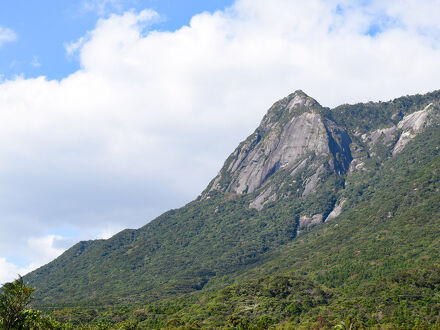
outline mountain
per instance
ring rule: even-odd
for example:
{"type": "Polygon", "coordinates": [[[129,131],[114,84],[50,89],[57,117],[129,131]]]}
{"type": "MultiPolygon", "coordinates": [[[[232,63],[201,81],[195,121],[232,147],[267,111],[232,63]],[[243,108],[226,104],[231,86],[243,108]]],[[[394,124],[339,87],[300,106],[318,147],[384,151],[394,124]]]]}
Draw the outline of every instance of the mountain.
{"type": "Polygon", "coordinates": [[[319,176],[325,174],[345,174],[352,159],[349,145],[351,141],[347,133],[333,122],[329,113],[314,100],[301,91],[297,91],[273,105],[255,132],[235,150],[225,163],[219,174],[210,184],[204,194],[216,190],[224,192],[233,192],[238,194],[259,192],[258,196],[253,200],[251,206],[260,209],[268,202],[276,200],[278,195],[282,194],[282,186],[286,184],[293,184],[297,182],[297,178],[301,177],[306,184],[302,192],[303,196],[310,194],[318,183],[319,176]],[[304,169],[311,166],[315,172],[305,174],[304,169]]]}
{"type": "MultiPolygon", "coordinates": [[[[25,280],[36,288],[35,306],[59,305],[122,304],[157,303],[183,295],[192,304],[173,302],[184,315],[197,314],[204,320],[210,305],[199,301],[211,301],[227,311],[220,315],[212,314],[209,318],[220,325],[228,315],[237,314],[250,319],[270,314],[278,323],[295,314],[297,318],[314,317],[317,310],[341,310],[341,302],[335,298],[354,300],[362,310],[363,302],[352,297],[376,291],[384,295],[397,287],[410,289],[410,282],[399,282],[402,278],[426,278],[426,295],[439,296],[437,279],[431,276],[439,263],[440,190],[440,91],[422,95],[408,96],[385,102],[345,105],[331,109],[324,107],[301,91],[296,91],[271,107],[259,126],[228,158],[219,173],[197,199],[182,208],[169,211],[138,230],[125,230],[107,240],[80,242],[55,260],[26,276],[25,280]],[[273,283],[290,288],[282,298],[275,294],[274,303],[279,309],[299,299],[293,287],[306,288],[318,294],[306,298],[313,302],[289,316],[262,306],[258,301],[268,299],[267,292],[273,283]],[[229,290],[223,287],[235,283],[229,290]],[[242,306],[245,299],[250,304],[242,306]]],[[[383,309],[384,320],[400,308],[398,303],[394,309],[383,309]]],[[[434,315],[432,308],[427,312],[417,305],[419,315],[434,315]]],[[[369,303],[365,309],[369,317],[377,319],[369,303]]]]}

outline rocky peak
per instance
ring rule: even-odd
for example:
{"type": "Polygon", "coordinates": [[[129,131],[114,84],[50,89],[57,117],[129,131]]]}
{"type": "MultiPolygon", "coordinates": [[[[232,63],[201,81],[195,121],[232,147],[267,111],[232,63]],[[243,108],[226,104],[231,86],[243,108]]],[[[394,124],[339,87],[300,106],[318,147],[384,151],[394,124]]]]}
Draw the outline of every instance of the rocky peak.
{"type": "Polygon", "coordinates": [[[250,205],[259,208],[267,201],[272,201],[278,198],[278,191],[282,185],[291,181],[298,185],[296,177],[301,176],[300,189],[304,195],[313,192],[327,172],[338,174],[344,173],[348,170],[351,158],[349,145],[351,141],[347,134],[328,117],[326,110],[315,100],[299,90],[275,103],[264,117],[259,127],[229,156],[219,174],[210,184],[202,195],[206,195],[211,191],[215,190],[240,194],[258,193],[250,205]],[[274,180],[282,174],[284,180],[274,180]]]}
{"type": "Polygon", "coordinates": [[[294,115],[300,114],[306,112],[318,112],[322,108],[318,102],[314,99],[309,96],[301,90],[297,90],[286,97],[278,101],[269,109],[267,113],[264,117],[261,123],[259,128],[268,125],[272,123],[290,119],[294,115]]]}
{"type": "Polygon", "coordinates": [[[297,108],[303,107],[310,108],[315,105],[319,105],[317,101],[310,97],[301,90],[298,90],[288,96],[289,104],[288,102],[287,108],[290,112],[291,111],[297,108]]]}

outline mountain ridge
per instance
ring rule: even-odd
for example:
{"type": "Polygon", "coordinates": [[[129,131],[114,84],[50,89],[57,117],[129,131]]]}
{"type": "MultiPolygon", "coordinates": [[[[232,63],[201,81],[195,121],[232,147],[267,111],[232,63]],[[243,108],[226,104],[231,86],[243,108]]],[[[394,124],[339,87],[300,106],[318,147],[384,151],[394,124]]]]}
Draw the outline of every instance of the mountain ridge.
{"type": "Polygon", "coordinates": [[[296,91],[272,106],[255,132],[229,156],[219,173],[196,200],[179,209],[169,211],[137,230],[124,230],[108,240],[80,242],[52,262],[25,276],[25,280],[36,288],[36,304],[70,303],[85,301],[133,302],[141,300],[155,300],[165,296],[200,291],[225,277],[241,274],[271,258],[270,253],[294,241],[299,233],[301,238],[323,221],[335,219],[356,201],[357,186],[364,176],[380,170],[383,163],[398,156],[429,127],[438,124],[440,91],[420,96],[405,97],[383,103],[344,105],[331,109],[324,107],[301,91],[296,91]],[[403,134],[408,138],[400,151],[393,156],[394,148],[403,134]],[[421,111],[416,117],[407,117],[421,111]],[[294,143],[302,141],[297,149],[294,143]]]}

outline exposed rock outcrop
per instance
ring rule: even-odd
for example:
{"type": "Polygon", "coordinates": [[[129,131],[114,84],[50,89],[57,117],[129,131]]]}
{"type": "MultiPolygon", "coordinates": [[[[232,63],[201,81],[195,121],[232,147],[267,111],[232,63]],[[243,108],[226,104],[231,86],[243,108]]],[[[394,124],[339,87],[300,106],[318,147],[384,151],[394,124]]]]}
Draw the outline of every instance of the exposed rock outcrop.
{"type": "Polygon", "coordinates": [[[397,128],[398,127],[394,126],[388,128],[380,129],[373,131],[368,137],[365,133],[362,137],[365,142],[368,142],[369,147],[373,147],[380,141],[385,144],[387,144],[394,141],[396,137],[397,132],[397,128]]]}
{"type": "Polygon", "coordinates": [[[300,217],[299,224],[298,228],[301,229],[317,224],[321,223],[323,220],[323,215],[321,214],[316,214],[312,216],[307,216],[305,215],[300,217]]]}
{"type": "Polygon", "coordinates": [[[399,139],[394,147],[392,152],[393,156],[394,156],[401,152],[409,141],[413,139],[423,128],[425,125],[432,106],[432,102],[422,110],[413,113],[406,116],[398,123],[397,128],[401,130],[402,132],[399,139]]]}
{"type": "Polygon", "coordinates": [[[256,197],[249,205],[250,208],[254,208],[258,210],[260,210],[268,203],[275,201],[277,197],[276,193],[274,193],[273,194],[271,186],[269,188],[265,190],[256,197]]]}
{"type": "Polygon", "coordinates": [[[341,214],[343,206],[346,201],[347,200],[343,199],[338,202],[330,213],[325,220],[326,221],[328,221],[337,217],[341,214]]]}
{"type": "MultiPolygon", "coordinates": [[[[366,130],[361,134],[360,129],[355,127],[351,132],[353,140],[345,130],[343,117],[334,117],[334,110],[322,107],[317,101],[299,90],[277,102],[270,108],[253,134],[240,144],[228,158],[218,175],[214,178],[202,194],[201,198],[208,198],[210,193],[216,191],[250,195],[248,207],[260,210],[270,203],[279,199],[293,196],[297,198],[307,198],[319,190],[323,183],[332,176],[335,183],[341,177],[344,186],[345,175],[368,170],[372,163],[368,159],[394,156],[401,152],[410,140],[414,138],[430,122],[429,118],[433,108],[437,109],[438,105],[430,104],[419,110],[412,108],[410,114],[404,109],[392,109],[388,123],[394,123],[393,126],[383,128],[376,126],[366,130]],[[338,119],[338,125],[334,118],[338,119]]],[[[336,206],[327,219],[337,216],[342,204],[336,206]]],[[[371,111],[372,104],[367,104],[364,111],[371,111]]],[[[325,215],[331,210],[319,210],[325,215]]]]}
{"type": "Polygon", "coordinates": [[[318,185],[319,184],[320,176],[324,174],[325,172],[324,166],[322,165],[321,165],[312,176],[308,178],[305,182],[305,186],[302,196],[306,196],[310,194],[318,185]]]}
{"type": "Polygon", "coordinates": [[[301,91],[297,91],[274,104],[270,109],[255,132],[236,149],[232,155],[228,158],[218,176],[212,181],[202,196],[216,190],[241,194],[252,194],[261,188],[262,190],[249,205],[260,210],[266,203],[277,198],[276,192],[279,187],[272,180],[279,173],[289,173],[292,178],[301,171],[315,169],[301,178],[303,182],[302,188],[304,196],[310,194],[320,183],[320,178],[328,172],[342,174],[348,171],[352,159],[349,146],[351,141],[347,133],[333,122],[327,110],[313,99],[301,91]]]}
{"type": "Polygon", "coordinates": [[[375,130],[368,134],[363,134],[361,137],[362,141],[367,144],[373,155],[375,154],[374,150],[381,145],[385,145],[390,151],[393,156],[395,156],[403,150],[409,141],[410,141],[419,133],[420,133],[427,124],[429,116],[433,108],[433,104],[431,103],[423,109],[406,115],[401,114],[403,118],[395,125],[390,127],[375,130]]]}

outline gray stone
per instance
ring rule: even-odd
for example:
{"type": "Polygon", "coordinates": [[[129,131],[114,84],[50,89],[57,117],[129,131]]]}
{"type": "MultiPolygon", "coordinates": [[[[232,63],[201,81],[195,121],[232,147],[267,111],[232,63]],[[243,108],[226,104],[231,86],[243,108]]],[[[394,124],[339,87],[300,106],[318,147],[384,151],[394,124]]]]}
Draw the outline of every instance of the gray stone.
{"type": "Polygon", "coordinates": [[[308,216],[304,215],[300,217],[299,224],[299,228],[302,229],[306,227],[308,227],[312,225],[322,223],[323,217],[323,215],[321,214],[316,214],[312,216],[308,216]]]}
{"type": "Polygon", "coordinates": [[[320,175],[324,174],[325,172],[324,166],[322,165],[321,165],[312,176],[305,181],[305,187],[302,196],[306,196],[312,192],[318,186],[320,179],[320,175]]]}
{"type": "Polygon", "coordinates": [[[431,109],[432,104],[430,104],[424,108],[424,109],[403,117],[403,119],[399,122],[397,126],[402,132],[400,136],[398,141],[394,147],[392,152],[393,156],[397,155],[399,153],[404,149],[408,142],[412,140],[424,127],[431,109]]]}
{"type": "Polygon", "coordinates": [[[266,204],[275,201],[277,197],[276,193],[272,193],[272,187],[270,187],[261,193],[260,193],[256,199],[251,202],[249,206],[250,208],[254,208],[258,210],[261,210],[264,206],[266,204]]]}
{"type": "Polygon", "coordinates": [[[285,171],[292,176],[296,175],[307,168],[317,168],[314,172],[302,178],[305,196],[313,191],[320,184],[320,177],[326,170],[323,165],[323,160],[327,163],[331,170],[339,174],[347,172],[352,159],[349,146],[351,141],[346,132],[339,127],[332,121],[323,115],[324,109],[313,99],[309,97],[300,90],[274,104],[263,119],[257,130],[236,149],[228,159],[220,172],[204,193],[205,195],[211,191],[216,190],[241,194],[252,193],[260,189],[265,189],[250,203],[250,207],[260,209],[267,203],[277,198],[276,190],[280,187],[271,187],[271,180],[278,172],[285,171]],[[270,188],[264,188],[267,184],[270,188]]]}
{"type": "Polygon", "coordinates": [[[338,202],[330,213],[325,220],[326,221],[328,221],[337,217],[341,214],[343,206],[346,201],[347,200],[343,199],[338,202]]]}

